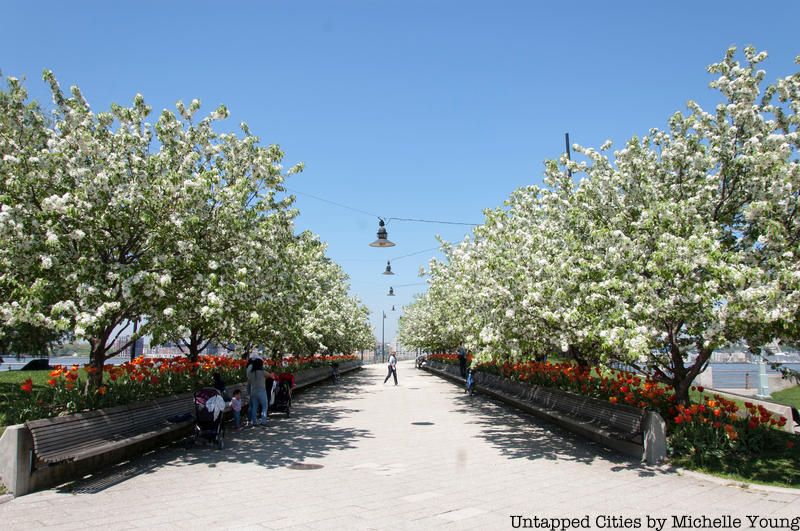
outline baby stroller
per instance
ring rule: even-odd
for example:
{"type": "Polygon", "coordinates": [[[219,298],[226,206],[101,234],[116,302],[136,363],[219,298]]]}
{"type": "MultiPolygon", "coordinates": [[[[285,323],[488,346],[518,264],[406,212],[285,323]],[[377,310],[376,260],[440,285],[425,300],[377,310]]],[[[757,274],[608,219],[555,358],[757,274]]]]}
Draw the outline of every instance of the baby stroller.
{"type": "Polygon", "coordinates": [[[194,428],[195,436],[195,442],[202,438],[212,442],[221,450],[224,446],[224,436],[225,432],[223,420],[224,418],[225,402],[222,393],[218,390],[214,388],[204,388],[194,392],[195,416],[195,424],[194,428]]]}
{"type": "Polygon", "coordinates": [[[294,386],[294,376],[290,373],[281,373],[275,378],[274,393],[274,401],[271,402],[268,409],[269,413],[278,411],[285,412],[288,418],[291,414],[291,407],[292,389],[294,386]]]}

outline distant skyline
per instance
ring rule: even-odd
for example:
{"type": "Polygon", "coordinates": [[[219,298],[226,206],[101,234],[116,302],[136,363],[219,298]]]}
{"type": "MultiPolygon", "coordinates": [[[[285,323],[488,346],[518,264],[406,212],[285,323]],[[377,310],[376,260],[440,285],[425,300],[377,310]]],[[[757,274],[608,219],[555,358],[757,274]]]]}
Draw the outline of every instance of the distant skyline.
{"type": "Polygon", "coordinates": [[[163,108],[173,109],[177,100],[201,99],[205,115],[224,102],[232,114],[223,127],[234,132],[242,120],[266,143],[279,143],[286,153],[286,167],[303,160],[307,170],[288,179],[286,187],[297,192],[298,230],[312,230],[329,244],[328,255],[350,274],[351,289],[372,311],[371,322],[380,341],[382,311],[386,311],[386,341],[394,341],[400,309],[425,288],[416,273],[436,251],[417,254],[391,262],[395,276],[383,276],[386,260],[436,246],[435,235],[455,242],[471,231],[467,226],[391,221],[387,230],[396,247],[378,250],[367,245],[376,238],[377,216],[482,223],[484,209],[498,207],[518,187],[542,182],[543,162],[563,154],[565,131],[574,143],[597,147],[610,138],[616,147],[654,127],[664,128],[671,113],[685,110],[689,98],[713,107],[715,93],[708,88],[707,65],[720,60],[728,47],[751,45],[768,52],[767,81],[798,70],[792,61],[800,52],[796,31],[800,2],[776,2],[756,8],[742,1],[679,3],[569,2],[384,1],[158,2],[154,1],[79,2],[4,1],[0,35],[0,72],[23,79],[33,99],[50,101],[40,72],[52,68],[63,87],[78,85],[95,110],[106,110],[112,103],[129,104],[139,92],[153,108],[153,122],[163,108]],[[391,285],[397,296],[386,296],[391,285]]]}

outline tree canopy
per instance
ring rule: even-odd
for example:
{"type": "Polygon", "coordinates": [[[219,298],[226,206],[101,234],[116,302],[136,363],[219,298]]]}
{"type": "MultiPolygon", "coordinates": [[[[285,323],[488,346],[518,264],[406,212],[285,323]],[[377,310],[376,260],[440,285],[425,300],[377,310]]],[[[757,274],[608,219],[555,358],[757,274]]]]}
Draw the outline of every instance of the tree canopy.
{"type": "Polygon", "coordinates": [[[714,349],[742,341],[754,347],[774,338],[798,339],[800,223],[800,170],[797,157],[800,140],[800,72],[765,85],[761,64],[767,55],[748,46],[740,63],[734,48],[708,70],[717,78],[709,85],[719,93],[719,102],[711,112],[690,101],[687,113],[674,113],[665,130],[653,129],[609,155],[610,141],[598,150],[575,145],[581,160],[548,161],[543,185],[516,190],[502,208],[487,211],[485,223],[460,245],[445,248],[446,261],[430,263],[430,290],[410,307],[401,323],[400,340],[408,346],[430,349],[452,348],[462,341],[483,357],[528,357],[563,351],[583,363],[601,360],[620,360],[646,368],[673,386],[683,400],[693,379],[706,366],[714,349]]]}
{"type": "Polygon", "coordinates": [[[293,218],[298,214],[282,184],[287,177],[302,170],[302,164],[285,171],[281,164],[284,155],[278,145],[265,145],[242,123],[240,135],[219,131],[228,110],[223,106],[199,120],[200,101],[176,104],[176,112],[163,111],[154,125],[146,121],[152,111],[138,94],[130,107],[115,105],[107,112],[95,113],[76,86],[65,95],[51,72],[44,72],[53,97],[52,113],[29,101],[22,83],[7,77],[7,90],[0,90],[0,343],[5,347],[36,344],[31,338],[53,339],[65,335],[91,343],[91,363],[97,370],[110,358],[126,350],[137,338],[151,333],[155,341],[177,341],[193,359],[209,342],[234,343],[241,349],[265,348],[284,353],[355,349],[373,343],[364,307],[348,294],[347,277],[324,254],[324,246],[309,234],[294,235],[293,218]],[[126,344],[115,341],[133,321],[142,325],[126,344]]]}

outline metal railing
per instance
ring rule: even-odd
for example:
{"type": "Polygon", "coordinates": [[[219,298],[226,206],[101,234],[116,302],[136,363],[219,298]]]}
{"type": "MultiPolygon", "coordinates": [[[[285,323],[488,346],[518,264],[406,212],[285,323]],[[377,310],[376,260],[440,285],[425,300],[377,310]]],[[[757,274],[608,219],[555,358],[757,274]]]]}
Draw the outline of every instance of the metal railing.
{"type": "MultiPolygon", "coordinates": [[[[387,349],[386,355],[382,356],[380,350],[376,351],[366,351],[357,354],[362,360],[364,364],[372,364],[387,363],[390,352],[387,349]]],[[[416,359],[417,353],[416,351],[400,351],[394,353],[398,361],[411,360],[416,359]]]]}

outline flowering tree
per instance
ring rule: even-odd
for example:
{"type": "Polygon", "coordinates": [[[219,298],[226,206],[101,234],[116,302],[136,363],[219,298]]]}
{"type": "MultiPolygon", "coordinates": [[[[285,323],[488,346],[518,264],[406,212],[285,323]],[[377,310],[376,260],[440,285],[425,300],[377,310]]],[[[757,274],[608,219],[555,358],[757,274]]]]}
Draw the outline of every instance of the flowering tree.
{"type": "Polygon", "coordinates": [[[249,313],[238,318],[233,326],[233,341],[240,345],[264,346],[277,358],[284,353],[311,354],[322,351],[349,353],[358,348],[365,348],[372,344],[372,335],[367,321],[368,313],[365,307],[348,295],[347,279],[340,267],[325,256],[325,246],[312,233],[304,232],[278,246],[265,246],[272,250],[265,256],[258,276],[250,276],[250,288],[243,290],[241,295],[249,301],[249,313]],[[266,267],[270,263],[274,263],[275,267],[266,267]]]}
{"type": "Polygon", "coordinates": [[[323,256],[323,247],[311,235],[292,236],[292,197],[278,198],[285,175],[280,164],[283,154],[277,146],[262,147],[243,125],[244,137],[215,133],[214,123],[228,114],[224,106],[195,124],[199,102],[177,106],[178,115],[165,111],[153,127],[145,121],[151,111],[138,94],[130,108],[113,105],[111,112],[95,114],[74,86],[69,97],[62,92],[52,74],[47,72],[55,106],[52,120],[46,119],[15,79],[9,79],[9,91],[0,93],[0,175],[3,181],[0,190],[0,341],[18,340],[29,330],[44,330],[54,338],[63,334],[90,341],[90,385],[99,389],[105,361],[128,348],[138,337],[152,333],[156,340],[179,340],[193,359],[212,340],[235,341],[247,350],[260,346],[281,349],[324,337],[336,349],[362,343],[367,320],[363,308],[346,296],[345,276],[323,256]],[[116,341],[135,320],[143,325],[127,342],[116,341]],[[303,327],[310,315],[319,330],[307,333],[303,327]],[[323,311],[319,299],[332,308],[348,308],[344,312],[323,311]],[[341,328],[331,326],[330,319],[339,320],[341,328]]]}
{"type": "MultiPolygon", "coordinates": [[[[33,127],[41,140],[35,153],[3,134],[3,197],[2,212],[3,253],[15,258],[6,273],[15,279],[17,291],[2,302],[6,324],[25,322],[89,340],[96,385],[105,360],[128,347],[113,343],[126,324],[146,312],[148,306],[162,295],[162,273],[156,256],[166,234],[165,225],[176,185],[164,178],[149,151],[153,131],[143,122],[150,111],[139,95],[129,109],[115,105],[109,113],[94,114],[75,86],[71,98],[63,94],[52,74],[46,71],[45,78],[50,84],[55,105],[53,127],[48,127],[44,119],[26,123],[18,113],[4,119],[16,120],[16,131],[33,127]]],[[[24,102],[24,94],[12,83],[9,96],[18,106],[24,102]]]]}
{"type": "Polygon", "coordinates": [[[798,292],[797,246],[800,239],[797,156],[800,73],[762,88],[765,73],[757,68],[767,55],[746,47],[744,66],[737,61],[734,50],[708,69],[719,76],[711,85],[723,96],[713,115],[691,101],[688,114],[673,114],[667,131],[653,130],[643,139],[634,138],[609,158],[606,144],[599,151],[575,146],[586,161],[548,162],[544,190],[533,187],[516,191],[503,209],[488,212],[486,223],[449,255],[447,264],[432,263],[430,292],[407,311],[400,337],[408,344],[427,347],[454,343],[450,335],[454,331],[485,357],[534,354],[558,347],[585,363],[595,359],[618,359],[648,367],[659,379],[671,383],[679,400],[687,402],[690,383],[704,369],[714,349],[743,339],[752,344],[779,336],[786,339],[797,338],[798,292]],[[461,316],[447,318],[459,324],[443,326],[440,317],[455,309],[461,316]],[[687,357],[691,348],[697,354],[693,361],[687,357]],[[429,335],[436,329],[438,341],[429,335]]]}
{"type": "Polygon", "coordinates": [[[616,152],[613,163],[603,154],[583,149],[591,163],[573,168],[587,174],[575,196],[585,212],[597,212],[595,227],[583,237],[595,251],[605,249],[602,259],[603,277],[588,286],[589,296],[600,296],[608,308],[598,319],[594,330],[607,354],[629,360],[645,359],[657,376],[671,384],[680,400],[687,401],[690,383],[705,367],[714,349],[741,340],[767,337],[779,330],[789,332],[796,315],[796,284],[776,282],[775,278],[790,279],[797,265],[774,257],[796,252],[783,242],[770,243],[771,226],[780,225],[785,236],[799,234],[792,212],[798,205],[797,194],[788,192],[798,184],[797,162],[791,159],[797,148],[796,118],[798,74],[767,87],[760,98],[764,73],[757,68],[767,55],[747,47],[745,65],[740,65],[731,49],[724,60],[708,69],[720,76],[711,86],[720,90],[723,100],[713,115],[691,102],[689,115],[673,114],[668,132],[654,130],[645,139],[630,141],[625,149],[616,152]],[[778,85],[795,89],[783,91],[785,109],[772,103],[778,85]],[[690,347],[698,354],[691,363],[685,361],[690,347]],[[765,267],[767,253],[774,259],[765,267]]]}
{"type": "Polygon", "coordinates": [[[348,295],[348,278],[340,266],[321,255],[312,265],[315,274],[305,276],[312,281],[314,298],[302,321],[307,350],[312,352],[320,350],[330,353],[348,354],[360,349],[368,348],[374,344],[374,337],[368,322],[369,311],[359,300],[348,295]]]}
{"type": "MultiPolygon", "coordinates": [[[[286,212],[292,199],[277,200],[275,194],[283,191],[281,184],[284,178],[280,164],[283,154],[277,146],[262,147],[243,123],[244,138],[216,133],[213,127],[216,121],[227,116],[227,110],[222,107],[195,125],[192,120],[200,105],[195,99],[187,110],[180,102],[178,107],[182,120],[166,110],[156,126],[161,148],[158,155],[174,182],[180,182],[193,191],[176,196],[170,221],[171,237],[163,253],[165,269],[170,272],[168,290],[156,313],[147,317],[155,341],[173,340],[193,361],[209,343],[223,338],[230,327],[229,318],[242,312],[235,305],[249,307],[250,301],[238,296],[245,278],[257,268],[269,267],[258,252],[265,241],[259,231],[276,225],[262,220],[271,213],[286,212]]],[[[284,224],[274,229],[286,232],[290,217],[283,215],[270,218],[284,224]]],[[[269,293],[270,285],[260,285],[259,289],[269,293]]],[[[290,174],[302,170],[299,165],[289,170],[290,174]]]]}

